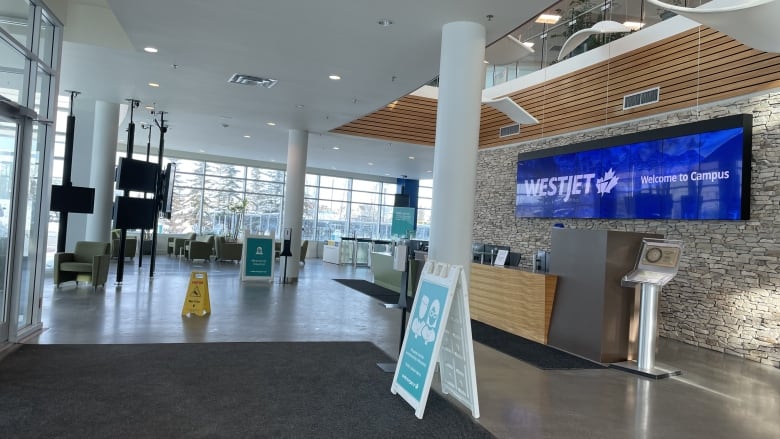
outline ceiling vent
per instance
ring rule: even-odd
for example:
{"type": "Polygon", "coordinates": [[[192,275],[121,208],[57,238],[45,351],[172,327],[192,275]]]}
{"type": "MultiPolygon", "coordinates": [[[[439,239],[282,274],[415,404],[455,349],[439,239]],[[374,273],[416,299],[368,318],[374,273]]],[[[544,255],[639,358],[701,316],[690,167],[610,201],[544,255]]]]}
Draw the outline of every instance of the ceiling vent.
{"type": "Polygon", "coordinates": [[[266,88],[270,88],[274,86],[278,81],[277,79],[263,78],[249,75],[241,74],[234,74],[229,78],[228,82],[233,83],[246,85],[261,86],[266,88]]]}
{"type": "Polygon", "coordinates": [[[499,137],[506,137],[514,135],[519,134],[520,130],[519,124],[515,124],[513,125],[506,126],[500,128],[499,137]]]}
{"type": "Polygon", "coordinates": [[[660,87],[655,87],[655,88],[624,96],[623,101],[623,110],[658,102],[660,98],[660,87]]]}

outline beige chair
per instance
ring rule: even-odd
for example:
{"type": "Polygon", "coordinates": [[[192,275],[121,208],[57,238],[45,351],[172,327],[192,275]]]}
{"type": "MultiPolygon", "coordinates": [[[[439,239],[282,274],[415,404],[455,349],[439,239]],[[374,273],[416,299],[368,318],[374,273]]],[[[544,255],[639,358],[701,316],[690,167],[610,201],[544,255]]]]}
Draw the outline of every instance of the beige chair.
{"type": "MultiPolygon", "coordinates": [[[[138,244],[138,239],[135,237],[127,236],[125,240],[125,247],[124,254],[125,258],[133,259],[136,255],[138,244]]],[[[112,232],[111,255],[112,259],[118,258],[120,248],[121,230],[115,228],[112,232]]]]}
{"type": "Polygon", "coordinates": [[[106,283],[108,275],[110,256],[110,243],[105,242],[83,241],[77,242],[73,252],[68,252],[56,253],[54,257],[54,282],[57,287],[63,282],[72,281],[80,281],[91,282],[95,288],[106,283]]]}
{"type": "Polygon", "coordinates": [[[186,258],[192,261],[198,259],[202,259],[205,261],[210,261],[210,257],[214,254],[215,244],[215,237],[212,235],[202,235],[195,240],[187,241],[184,245],[184,253],[186,258]]]}
{"type": "Polygon", "coordinates": [[[225,237],[221,236],[216,239],[216,260],[222,261],[227,260],[240,261],[242,257],[242,252],[243,244],[240,242],[227,242],[225,237]]]}
{"type": "Polygon", "coordinates": [[[184,250],[185,242],[196,239],[196,234],[192,232],[189,236],[185,237],[168,237],[168,245],[167,254],[169,255],[178,256],[183,254],[184,250]]]}
{"type": "Polygon", "coordinates": [[[300,261],[304,266],[305,264],[305,259],[307,254],[309,241],[308,240],[304,240],[301,246],[300,261]]]}

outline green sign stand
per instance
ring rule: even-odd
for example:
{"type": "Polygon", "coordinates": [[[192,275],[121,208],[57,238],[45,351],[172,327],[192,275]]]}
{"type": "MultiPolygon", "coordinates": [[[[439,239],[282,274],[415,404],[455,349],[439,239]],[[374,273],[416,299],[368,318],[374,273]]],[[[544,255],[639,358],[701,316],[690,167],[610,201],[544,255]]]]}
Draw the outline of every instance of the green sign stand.
{"type": "Polygon", "coordinates": [[[241,281],[253,281],[258,280],[269,281],[273,280],[275,253],[275,242],[272,236],[249,235],[244,238],[243,249],[243,253],[241,261],[241,281]]]}
{"type": "Polygon", "coordinates": [[[403,238],[409,238],[409,233],[415,230],[414,218],[415,212],[415,208],[403,207],[394,207],[393,212],[391,230],[391,236],[395,236],[403,238]]]}

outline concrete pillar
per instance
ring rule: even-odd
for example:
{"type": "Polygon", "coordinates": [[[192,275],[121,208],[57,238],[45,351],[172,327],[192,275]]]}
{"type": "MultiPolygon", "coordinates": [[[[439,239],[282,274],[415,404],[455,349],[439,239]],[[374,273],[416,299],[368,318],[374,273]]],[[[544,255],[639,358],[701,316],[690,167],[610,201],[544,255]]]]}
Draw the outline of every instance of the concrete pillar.
{"type": "Polygon", "coordinates": [[[111,221],[114,190],[114,173],[117,147],[120,104],[97,101],[95,105],[95,111],[92,153],[90,163],[90,186],[95,188],[95,202],[93,214],[87,216],[86,240],[110,242],[111,221]]]}
{"type": "MultiPolygon", "coordinates": [[[[289,133],[285,191],[282,236],[283,237],[284,229],[291,228],[291,251],[293,256],[287,258],[286,274],[291,281],[297,280],[299,271],[299,262],[304,255],[300,255],[303,215],[308,138],[308,132],[303,130],[291,129],[289,133]]],[[[284,270],[284,258],[280,258],[280,270],[284,270]]]]}
{"type": "Polygon", "coordinates": [[[443,26],[440,68],[438,105],[433,174],[433,191],[429,259],[463,266],[468,276],[471,259],[472,223],[473,225],[481,98],[484,79],[483,68],[485,45],[485,30],[481,24],[469,22],[452,22],[443,26]]]}

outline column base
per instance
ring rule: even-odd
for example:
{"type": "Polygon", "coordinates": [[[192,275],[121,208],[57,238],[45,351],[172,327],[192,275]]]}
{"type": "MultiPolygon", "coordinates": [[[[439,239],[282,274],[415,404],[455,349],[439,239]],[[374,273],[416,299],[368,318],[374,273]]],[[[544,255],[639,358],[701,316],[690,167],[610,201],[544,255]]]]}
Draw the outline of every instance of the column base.
{"type": "Polygon", "coordinates": [[[655,379],[662,379],[683,374],[680,370],[661,364],[656,364],[656,367],[649,369],[645,369],[639,368],[638,364],[634,361],[625,361],[627,362],[615,363],[610,364],[609,367],[635,374],[648,378],[655,379]]]}

